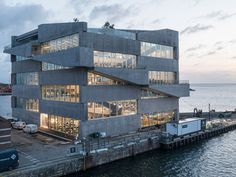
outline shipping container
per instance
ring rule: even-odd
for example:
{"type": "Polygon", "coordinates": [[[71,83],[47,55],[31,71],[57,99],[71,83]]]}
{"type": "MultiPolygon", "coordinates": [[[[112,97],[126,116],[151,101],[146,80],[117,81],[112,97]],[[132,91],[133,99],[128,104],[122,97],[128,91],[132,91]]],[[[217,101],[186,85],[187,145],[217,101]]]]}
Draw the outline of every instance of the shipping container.
{"type": "Polygon", "coordinates": [[[182,136],[183,135],[190,134],[196,132],[205,130],[206,126],[206,119],[204,118],[189,118],[187,119],[181,120],[178,122],[170,122],[166,124],[166,132],[172,135],[182,136]]]}

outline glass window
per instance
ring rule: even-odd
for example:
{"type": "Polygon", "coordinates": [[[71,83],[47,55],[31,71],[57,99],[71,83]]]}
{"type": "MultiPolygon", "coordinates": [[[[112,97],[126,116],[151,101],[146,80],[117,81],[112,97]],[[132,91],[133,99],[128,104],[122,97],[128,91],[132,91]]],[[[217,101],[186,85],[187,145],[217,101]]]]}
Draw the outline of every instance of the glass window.
{"type": "Polygon", "coordinates": [[[174,47],[157,44],[144,42],[141,42],[141,55],[144,56],[157,57],[161,58],[174,59],[174,47]]]}
{"type": "Polygon", "coordinates": [[[143,114],[141,116],[141,127],[145,127],[157,125],[161,125],[171,121],[171,119],[172,121],[175,115],[174,111],[172,112],[155,113],[143,114]]]}
{"type": "Polygon", "coordinates": [[[39,103],[38,99],[29,99],[21,98],[17,97],[16,103],[16,107],[19,108],[24,109],[30,111],[38,112],[39,110],[39,103]]]}
{"type": "Polygon", "coordinates": [[[64,50],[75,47],[79,46],[79,34],[77,33],[69,36],[67,36],[53,40],[46,42],[42,43],[38,48],[37,46],[33,52],[33,53],[37,55],[38,54],[44,54],[59,51],[64,50]]]}
{"type": "Polygon", "coordinates": [[[64,69],[68,69],[72,67],[66,67],[59,65],[54,64],[45,62],[42,62],[42,71],[57,70],[64,69]]]}
{"type": "Polygon", "coordinates": [[[121,100],[123,101],[118,101],[100,102],[92,102],[88,103],[88,119],[92,119],[105,117],[109,117],[123,115],[129,115],[136,114],[137,112],[137,101],[135,100],[121,100]]]}
{"type": "Polygon", "coordinates": [[[56,131],[73,136],[76,136],[78,133],[79,135],[79,129],[80,121],[76,119],[65,117],[54,115],[47,114],[41,113],[40,116],[40,127],[48,129],[55,131],[56,131]]]}
{"type": "Polygon", "coordinates": [[[42,99],[49,100],[59,101],[72,102],[79,102],[79,98],[80,94],[79,85],[43,85],[42,88],[42,99]]]}
{"type": "Polygon", "coordinates": [[[32,59],[31,57],[28,57],[16,56],[16,61],[20,61],[32,59]]]}
{"type": "Polygon", "coordinates": [[[142,89],[141,92],[141,99],[145,99],[158,98],[168,97],[168,96],[161,93],[153,92],[152,90],[146,89],[142,89]]]}
{"type": "Polygon", "coordinates": [[[97,67],[106,67],[123,68],[127,68],[131,69],[136,67],[136,56],[134,55],[124,54],[116,53],[102,52],[98,51],[94,51],[94,66],[97,67]]]}
{"type": "Polygon", "coordinates": [[[124,82],[120,81],[118,81],[111,79],[108,78],[91,72],[88,72],[88,85],[124,85],[124,82]]]}
{"type": "Polygon", "coordinates": [[[38,85],[38,73],[36,72],[33,72],[29,73],[17,73],[16,76],[16,84],[19,85],[38,85]]]}
{"type": "Polygon", "coordinates": [[[171,72],[157,71],[149,71],[149,83],[154,84],[173,84],[177,83],[176,78],[176,74],[175,72],[171,72]]]}

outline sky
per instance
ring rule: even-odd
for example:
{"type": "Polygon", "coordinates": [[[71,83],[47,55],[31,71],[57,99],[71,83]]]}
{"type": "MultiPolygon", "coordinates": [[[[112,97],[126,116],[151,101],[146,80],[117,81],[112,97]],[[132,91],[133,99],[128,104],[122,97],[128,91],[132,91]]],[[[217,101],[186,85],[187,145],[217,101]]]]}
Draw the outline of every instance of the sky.
{"type": "Polygon", "coordinates": [[[236,10],[236,0],[128,0],[110,0],[108,1],[96,0],[5,0],[0,0],[0,82],[10,83],[11,64],[9,55],[2,53],[4,47],[10,44],[11,36],[21,34],[36,28],[39,24],[46,23],[72,22],[74,18],[78,18],[79,20],[88,22],[88,27],[100,27],[107,21],[115,25],[115,28],[142,29],[158,30],[167,28],[179,31],[180,59],[180,80],[189,80],[190,83],[236,83],[236,10]]]}

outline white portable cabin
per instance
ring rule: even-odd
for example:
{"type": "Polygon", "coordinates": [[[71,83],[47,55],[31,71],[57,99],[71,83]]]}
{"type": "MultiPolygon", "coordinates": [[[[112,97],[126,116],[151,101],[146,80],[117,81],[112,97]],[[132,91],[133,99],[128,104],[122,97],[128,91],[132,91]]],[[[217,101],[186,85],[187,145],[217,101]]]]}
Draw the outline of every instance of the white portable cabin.
{"type": "Polygon", "coordinates": [[[166,132],[172,135],[175,135],[180,136],[196,132],[200,131],[204,129],[205,129],[206,123],[206,119],[204,118],[186,118],[188,119],[180,120],[178,121],[180,122],[170,122],[166,124],[166,132]]]}

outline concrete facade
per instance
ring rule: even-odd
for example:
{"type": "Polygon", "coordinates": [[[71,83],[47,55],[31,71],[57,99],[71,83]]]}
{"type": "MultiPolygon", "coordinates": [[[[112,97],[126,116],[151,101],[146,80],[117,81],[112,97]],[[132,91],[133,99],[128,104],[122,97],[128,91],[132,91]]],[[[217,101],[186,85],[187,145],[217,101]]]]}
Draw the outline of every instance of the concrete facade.
{"type": "Polygon", "coordinates": [[[11,48],[6,48],[4,52],[11,54],[12,70],[12,79],[13,93],[12,104],[13,116],[24,120],[28,123],[36,123],[41,127],[40,114],[48,114],[75,119],[80,121],[80,125],[78,130],[80,138],[85,137],[92,133],[99,132],[105,132],[109,136],[115,136],[137,131],[142,128],[141,121],[142,114],[170,112],[175,112],[175,116],[172,120],[178,120],[178,106],[179,98],[185,96],[189,96],[189,83],[180,84],[179,79],[179,59],[178,32],[169,29],[150,31],[107,29],[89,29],[86,22],[69,23],[47,24],[39,25],[37,29],[19,36],[13,36],[12,41],[11,48]],[[137,106],[135,114],[109,117],[103,117],[89,120],[88,115],[88,102],[95,102],[118,101],[121,100],[136,100],[137,106]],[[116,53],[135,56],[136,63],[134,68],[98,67],[94,64],[94,51],[116,53]],[[71,102],[43,99],[42,87],[46,85],[79,85],[80,91],[79,102],[71,102]],[[40,47],[47,42],[65,37],[76,33],[79,37],[79,45],[73,47],[45,53],[39,53],[35,52],[40,47]],[[141,42],[144,42],[172,47],[174,51],[174,57],[170,59],[159,57],[143,56],[141,49],[141,42]],[[149,83],[149,71],[175,72],[175,82],[170,84],[149,83]],[[105,85],[88,85],[88,72],[94,73],[112,80],[121,82],[124,84],[105,85]],[[38,85],[17,84],[17,75],[21,73],[29,73],[34,72],[38,73],[38,85]],[[34,112],[17,106],[17,98],[34,99],[38,100],[38,110],[34,112]],[[43,62],[68,68],[49,70],[46,71],[41,68],[43,62]],[[162,97],[157,97],[143,98],[142,93],[142,89],[151,91],[157,95],[161,93],[162,97]],[[17,56],[28,57],[28,60],[17,61],[17,56]]]}

